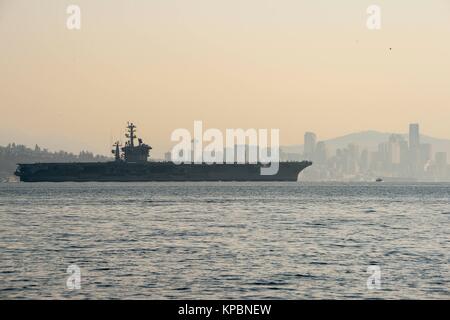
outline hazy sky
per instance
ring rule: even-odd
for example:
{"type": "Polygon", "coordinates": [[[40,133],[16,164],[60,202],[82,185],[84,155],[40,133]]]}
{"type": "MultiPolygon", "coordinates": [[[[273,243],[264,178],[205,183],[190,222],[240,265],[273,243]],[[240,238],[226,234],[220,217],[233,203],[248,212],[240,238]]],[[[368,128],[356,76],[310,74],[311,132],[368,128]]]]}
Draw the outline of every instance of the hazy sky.
{"type": "Polygon", "coordinates": [[[374,129],[382,131],[407,132],[408,122],[420,122],[423,133],[442,138],[450,138],[450,0],[398,0],[394,1],[334,0],[120,0],[40,0],[0,0],[0,145],[13,141],[30,145],[35,143],[54,149],[77,151],[82,148],[105,154],[109,152],[111,139],[122,138],[126,121],[130,120],[136,123],[142,137],[160,153],[171,147],[170,134],[176,128],[192,128],[193,120],[203,120],[205,127],[230,128],[279,128],[281,144],[302,144],[304,131],[315,131],[321,140],[360,130],[374,129]],[[367,8],[370,4],[379,4],[382,10],[382,30],[372,32],[366,28],[367,8]],[[66,8],[70,3],[81,6],[81,31],[71,31],[66,28],[66,8]]]}

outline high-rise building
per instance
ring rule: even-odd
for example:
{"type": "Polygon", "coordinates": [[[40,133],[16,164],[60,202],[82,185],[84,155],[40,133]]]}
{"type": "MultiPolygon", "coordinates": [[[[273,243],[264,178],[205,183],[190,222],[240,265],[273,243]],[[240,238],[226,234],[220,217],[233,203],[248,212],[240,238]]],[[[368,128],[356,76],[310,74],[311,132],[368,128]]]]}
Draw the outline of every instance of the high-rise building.
{"type": "Polygon", "coordinates": [[[421,144],[420,147],[420,164],[422,165],[432,160],[432,145],[430,144],[421,144]]]}
{"type": "Polygon", "coordinates": [[[364,149],[361,153],[359,164],[360,170],[364,172],[365,170],[366,172],[369,168],[369,153],[367,149],[364,149]]]}
{"type": "Polygon", "coordinates": [[[420,163],[420,141],[419,124],[409,124],[409,154],[410,172],[414,178],[418,176],[422,173],[420,163]]]}
{"type": "Polygon", "coordinates": [[[306,159],[304,160],[313,160],[314,156],[316,141],[316,134],[312,132],[305,132],[304,137],[304,155],[306,159]]]}
{"type": "Polygon", "coordinates": [[[323,141],[319,141],[321,142],[318,142],[315,148],[315,155],[314,160],[321,164],[326,163],[328,156],[328,152],[325,144],[323,141]]]}
{"type": "Polygon", "coordinates": [[[399,141],[400,149],[400,163],[403,165],[401,166],[407,167],[408,161],[408,142],[404,139],[403,139],[399,141]]]}
{"type": "Polygon", "coordinates": [[[448,176],[449,172],[448,167],[447,153],[445,152],[437,152],[435,155],[436,175],[438,180],[444,180],[449,177],[448,176]]]}
{"type": "Polygon", "coordinates": [[[384,164],[388,162],[389,160],[389,143],[387,142],[383,142],[379,144],[378,145],[378,151],[380,158],[380,159],[383,163],[384,164]]]}
{"type": "Polygon", "coordinates": [[[402,135],[393,134],[389,137],[388,152],[388,159],[387,159],[389,164],[400,164],[401,160],[401,154],[402,152],[401,147],[403,139],[402,135]]]}
{"type": "Polygon", "coordinates": [[[418,150],[420,146],[420,139],[419,124],[415,123],[416,124],[410,124],[409,127],[409,146],[410,150],[418,150]]]}
{"type": "Polygon", "coordinates": [[[359,168],[358,164],[359,164],[360,153],[359,150],[359,146],[355,144],[351,143],[352,144],[349,144],[347,149],[348,151],[348,157],[347,162],[348,172],[350,173],[354,173],[358,172],[359,168]]]}

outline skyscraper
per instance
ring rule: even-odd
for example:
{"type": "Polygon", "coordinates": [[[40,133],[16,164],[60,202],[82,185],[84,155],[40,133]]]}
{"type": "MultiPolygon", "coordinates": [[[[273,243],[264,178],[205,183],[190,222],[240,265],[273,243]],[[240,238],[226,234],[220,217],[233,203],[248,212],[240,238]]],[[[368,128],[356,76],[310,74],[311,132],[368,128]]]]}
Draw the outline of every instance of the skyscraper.
{"type": "Polygon", "coordinates": [[[432,160],[432,145],[430,144],[421,144],[420,147],[420,165],[422,166],[428,162],[432,160]]]}
{"type": "Polygon", "coordinates": [[[389,137],[388,154],[388,164],[400,164],[401,160],[401,144],[403,140],[403,138],[401,135],[393,134],[389,137]]]}
{"type": "Polygon", "coordinates": [[[316,163],[324,164],[327,160],[328,155],[327,154],[327,149],[325,143],[322,141],[321,141],[317,143],[315,147],[315,155],[314,160],[318,162],[316,163]]]}
{"type": "Polygon", "coordinates": [[[420,141],[419,124],[415,123],[409,125],[409,156],[410,170],[410,174],[414,177],[418,177],[422,171],[420,168],[420,141]]]}
{"type": "Polygon", "coordinates": [[[409,127],[409,146],[410,150],[418,150],[420,146],[420,141],[419,124],[415,123],[416,124],[410,124],[409,127]]]}
{"type": "Polygon", "coordinates": [[[437,180],[445,180],[449,177],[449,173],[447,161],[447,153],[445,152],[437,152],[435,155],[435,161],[436,169],[435,173],[437,180]]]}
{"type": "Polygon", "coordinates": [[[312,160],[314,156],[316,141],[316,134],[312,132],[305,132],[304,137],[304,155],[306,159],[304,160],[312,160]]]}

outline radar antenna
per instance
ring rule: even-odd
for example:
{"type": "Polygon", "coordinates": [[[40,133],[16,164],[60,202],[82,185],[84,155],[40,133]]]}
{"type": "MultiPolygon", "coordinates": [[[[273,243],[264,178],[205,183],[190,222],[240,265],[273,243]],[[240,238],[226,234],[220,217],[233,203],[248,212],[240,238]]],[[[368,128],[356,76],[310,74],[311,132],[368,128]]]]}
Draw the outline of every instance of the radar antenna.
{"type": "Polygon", "coordinates": [[[134,140],[136,137],[136,133],[135,135],[136,130],[136,126],[132,123],[129,123],[128,121],[127,125],[128,133],[125,135],[128,139],[129,137],[129,145],[132,147],[134,147],[134,140]]]}
{"type": "Polygon", "coordinates": [[[113,148],[114,147],[116,148],[112,150],[112,152],[115,156],[115,161],[120,161],[121,159],[120,151],[120,147],[121,145],[119,141],[117,141],[113,144],[113,148]]]}

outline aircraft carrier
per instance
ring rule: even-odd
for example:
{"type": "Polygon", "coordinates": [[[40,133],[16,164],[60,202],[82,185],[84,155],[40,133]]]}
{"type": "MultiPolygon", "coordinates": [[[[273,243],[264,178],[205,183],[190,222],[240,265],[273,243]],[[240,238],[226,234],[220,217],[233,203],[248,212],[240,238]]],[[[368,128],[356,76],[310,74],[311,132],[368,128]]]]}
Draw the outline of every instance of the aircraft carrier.
{"type": "Polygon", "coordinates": [[[19,163],[15,174],[24,182],[63,182],[67,181],[80,182],[86,182],[95,181],[100,182],[115,181],[119,182],[142,181],[297,181],[299,173],[313,163],[309,161],[280,162],[278,172],[273,175],[261,175],[261,167],[265,165],[260,163],[255,164],[243,163],[225,164],[206,164],[186,163],[178,164],[168,161],[148,161],[151,146],[143,143],[142,139],[137,139],[137,144],[135,143],[136,135],[136,126],[130,122],[127,127],[128,131],[126,135],[128,139],[122,148],[117,141],[112,152],[115,157],[115,161],[105,162],[41,163],[19,163]]]}

